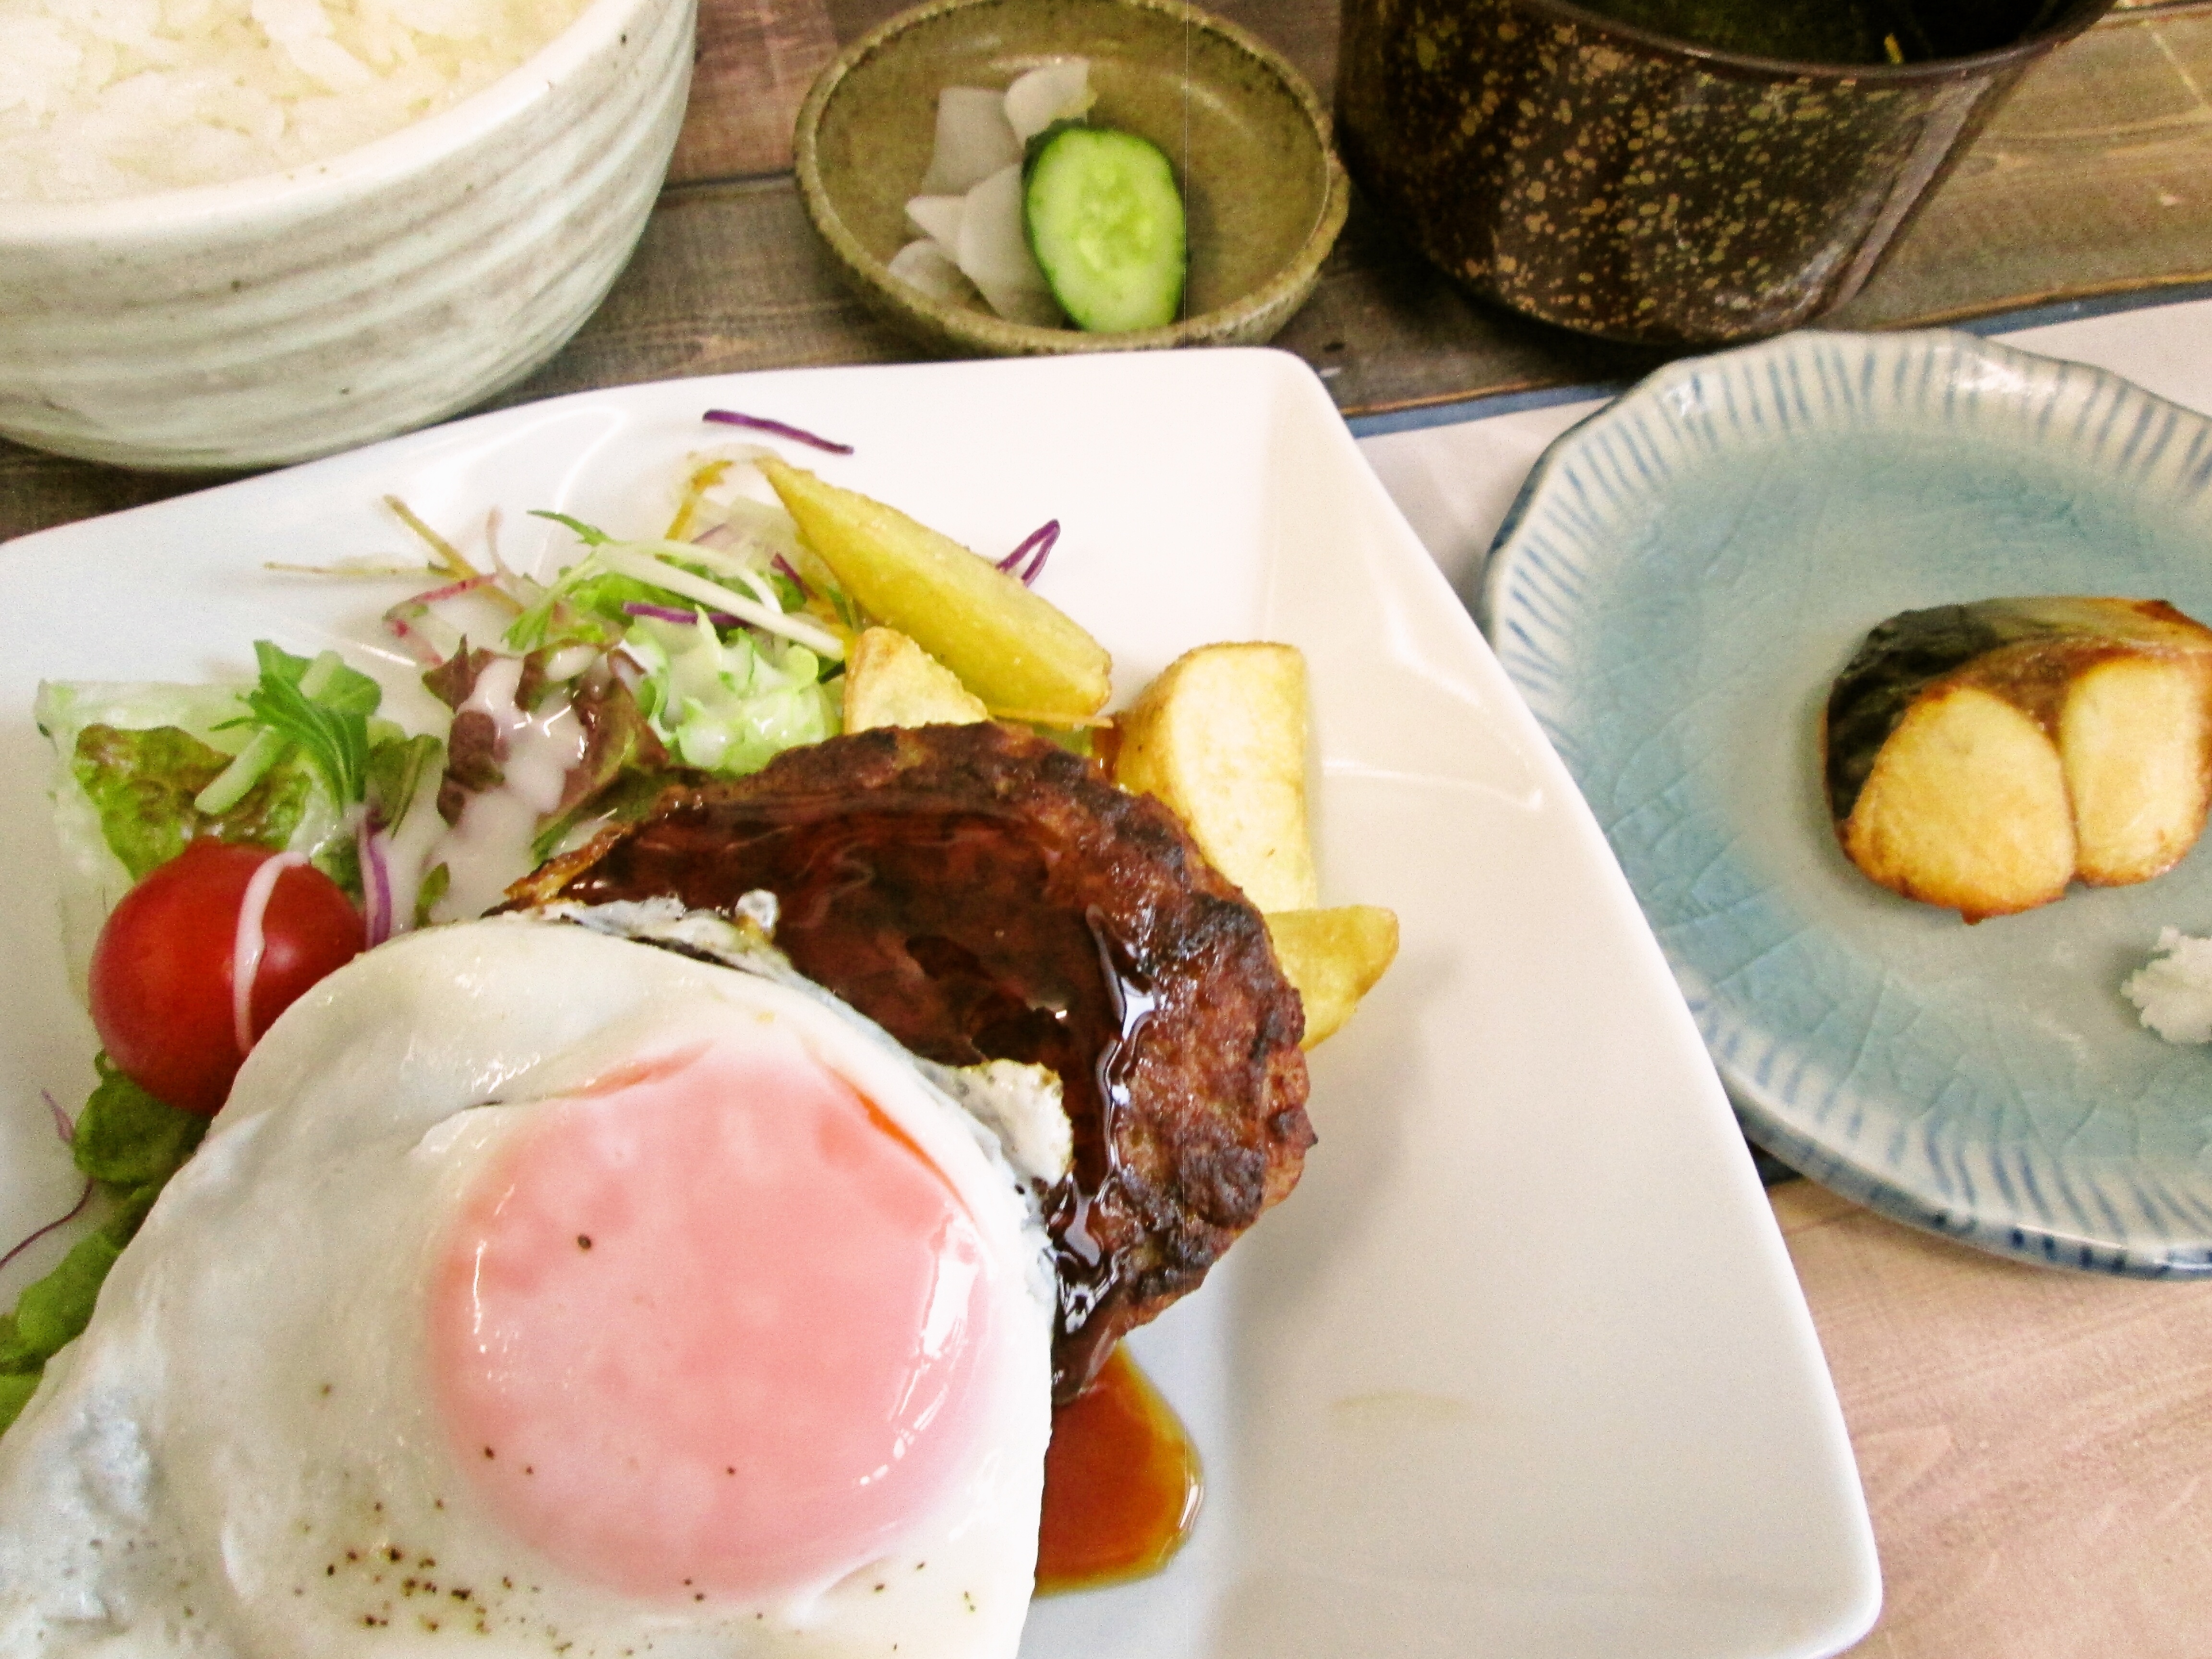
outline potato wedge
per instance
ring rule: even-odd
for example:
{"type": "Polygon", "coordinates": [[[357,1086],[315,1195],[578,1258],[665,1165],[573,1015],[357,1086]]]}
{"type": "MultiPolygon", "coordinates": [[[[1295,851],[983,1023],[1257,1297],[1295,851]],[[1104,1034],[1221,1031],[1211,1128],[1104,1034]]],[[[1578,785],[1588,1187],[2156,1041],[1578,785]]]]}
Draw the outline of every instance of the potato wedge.
{"type": "Polygon", "coordinates": [[[1080,719],[1101,709],[1110,693],[1110,658],[1094,639],[1056,607],[961,544],[881,503],[771,458],[761,468],[811,546],[857,602],[876,619],[909,637],[951,671],[992,709],[1038,717],[1080,719]]]}
{"type": "Polygon", "coordinates": [[[856,639],[848,654],[844,683],[843,725],[848,732],[878,727],[975,723],[989,718],[986,706],[961,684],[957,677],[907,636],[888,628],[867,628],[856,639]]]}
{"type": "Polygon", "coordinates": [[[1399,945],[1399,925],[1394,912],[1376,906],[1356,905],[1328,908],[1280,911],[1266,916],[1279,965],[1301,995],[1306,1024],[1301,1047],[1310,1049],[1339,1030],[1393,962],[1399,945]]]}
{"type": "Polygon", "coordinates": [[[1312,909],[1319,904],[1318,880],[1309,837],[1305,781],[1309,715],[1304,661],[1295,647],[1273,643],[1224,643],[1198,647],[1172,663],[1119,719],[1115,780],[1125,788],[1158,797],[1183,822],[1209,860],[1264,912],[1312,909]]]}

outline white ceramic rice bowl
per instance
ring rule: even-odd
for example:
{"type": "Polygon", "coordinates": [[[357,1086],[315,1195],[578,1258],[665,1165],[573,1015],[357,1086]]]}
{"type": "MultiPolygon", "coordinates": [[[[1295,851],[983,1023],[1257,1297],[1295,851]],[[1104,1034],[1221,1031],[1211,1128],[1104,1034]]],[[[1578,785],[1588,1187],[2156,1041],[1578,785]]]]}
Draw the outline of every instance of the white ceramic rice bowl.
{"type": "Polygon", "coordinates": [[[119,465],[176,470],[252,467],[305,459],[420,426],[463,410],[543,364],[583,324],[629,256],[659,191],[684,111],[693,54],[695,0],[592,0],[568,27],[515,70],[458,106],[328,161],[276,175],[117,200],[75,204],[0,204],[0,433],[34,447],[119,465]]]}

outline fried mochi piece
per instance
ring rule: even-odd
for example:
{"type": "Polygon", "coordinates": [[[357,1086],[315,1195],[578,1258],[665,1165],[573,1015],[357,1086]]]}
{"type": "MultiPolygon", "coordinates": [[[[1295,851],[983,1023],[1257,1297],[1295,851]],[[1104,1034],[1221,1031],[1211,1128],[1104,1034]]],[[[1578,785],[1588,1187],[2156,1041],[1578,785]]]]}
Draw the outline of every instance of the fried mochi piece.
{"type": "Polygon", "coordinates": [[[1277,963],[1261,915],[1205,858],[1163,805],[1108,784],[1089,763],[1042,739],[994,724],[874,729],[787,752],[753,777],[673,784],[645,815],[548,864],[511,891],[513,902],[599,903],[665,896],[728,915],[745,892],[766,889],[779,901],[776,940],[795,965],[925,1057],[957,1066],[996,1058],[1044,1064],[1059,1074],[1073,1131],[1073,1170],[1045,1199],[1061,1288],[1054,1382],[1061,1399],[1080,1390],[1121,1333],[1149,1320],[1197,1285],[1236,1237],[1294,1187],[1314,1135],[1307,1116],[1301,1004],[1277,963]]]}

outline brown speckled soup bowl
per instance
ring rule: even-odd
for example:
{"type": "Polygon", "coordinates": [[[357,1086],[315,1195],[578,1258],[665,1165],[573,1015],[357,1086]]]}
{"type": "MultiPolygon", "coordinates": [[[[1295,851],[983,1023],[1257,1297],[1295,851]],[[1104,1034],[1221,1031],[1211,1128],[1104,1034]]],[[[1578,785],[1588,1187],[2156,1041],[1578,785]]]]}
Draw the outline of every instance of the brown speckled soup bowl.
{"type": "Polygon", "coordinates": [[[1345,0],[1339,70],[1339,136],[1352,173],[1437,266],[1478,293],[1542,321],[1620,341],[1667,346],[1715,344],[1775,333],[1816,319],[1854,295],[2027,68],[2109,8],[2106,0],[1345,0]]]}
{"type": "Polygon", "coordinates": [[[794,164],[806,212],[848,280],[870,307],[927,349],[953,356],[1021,355],[1260,343],[1273,337],[1309,295],[1346,216],[1350,186],[1331,146],[1328,112],[1294,68],[1249,34],[1176,0],[935,0],[896,17],[851,46],[817,78],[799,112],[794,164]],[[1003,88],[1027,70],[1076,55],[1091,59],[1095,122],[1134,131],[1158,144],[1173,163],[1185,198],[1190,261],[1182,317],[1167,328],[1101,333],[1025,325],[925,295],[891,276],[887,262],[913,234],[903,213],[930,161],[939,89],[952,85],[1003,88]]]}

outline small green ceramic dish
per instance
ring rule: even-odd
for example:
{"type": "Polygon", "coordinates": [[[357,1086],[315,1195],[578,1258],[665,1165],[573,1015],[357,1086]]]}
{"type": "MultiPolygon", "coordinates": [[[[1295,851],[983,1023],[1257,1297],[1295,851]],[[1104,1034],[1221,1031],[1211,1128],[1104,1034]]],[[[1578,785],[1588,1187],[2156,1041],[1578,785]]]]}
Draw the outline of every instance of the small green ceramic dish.
{"type": "Polygon", "coordinates": [[[1349,184],[1330,144],[1329,116],[1309,85],[1278,55],[1241,30],[1175,0],[935,0],[893,19],[847,49],[817,80],[798,116],[794,149],[800,192],[811,220],[863,299],[896,327],[934,351],[968,356],[1042,355],[1092,350],[1259,343],[1273,337],[1308,296],[1346,217],[1349,184]],[[1003,87],[1025,70],[1075,55],[1091,59],[1096,121],[1138,132],[1159,145],[1176,166],[1189,225],[1190,263],[1182,320],[1164,328],[1117,334],[1020,325],[924,295],[890,276],[887,262],[914,234],[903,215],[930,160],[939,90],[950,85],[1003,87]]]}

